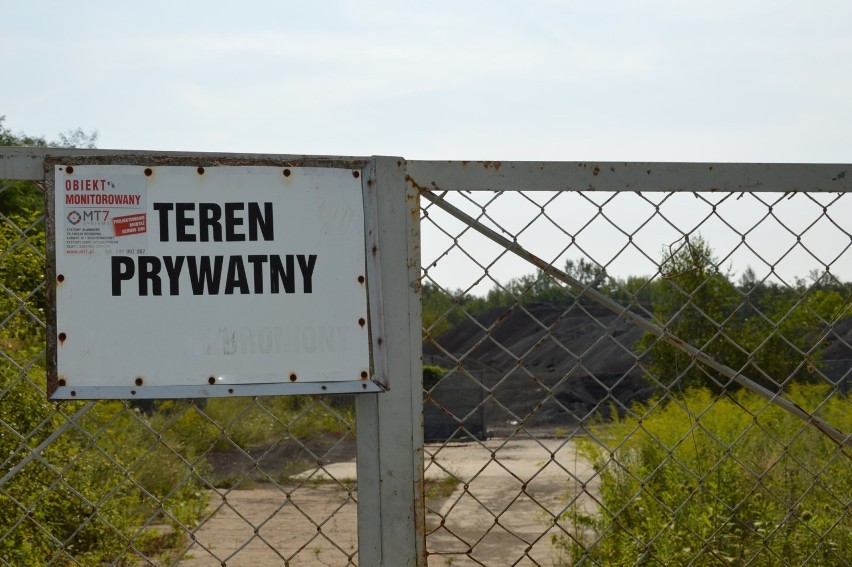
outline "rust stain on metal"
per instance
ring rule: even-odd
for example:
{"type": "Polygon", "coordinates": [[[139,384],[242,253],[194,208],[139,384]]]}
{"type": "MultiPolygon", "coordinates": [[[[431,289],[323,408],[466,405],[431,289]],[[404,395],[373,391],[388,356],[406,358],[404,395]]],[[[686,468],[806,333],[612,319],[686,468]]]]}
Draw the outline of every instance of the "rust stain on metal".
{"type": "Polygon", "coordinates": [[[358,321],[359,326],[364,327],[366,323],[366,320],[362,317],[363,318],[359,318],[358,321]]]}
{"type": "Polygon", "coordinates": [[[486,161],[482,162],[482,164],[485,169],[489,169],[492,168],[496,171],[500,171],[499,170],[502,166],[502,162],[498,161],[486,161]]]}
{"type": "Polygon", "coordinates": [[[56,278],[57,283],[60,285],[64,282],[65,278],[66,277],[62,274],[58,274],[56,278]]]}
{"type": "Polygon", "coordinates": [[[57,384],[58,386],[63,387],[67,385],[67,382],[65,378],[63,377],[62,377],[58,379],[57,384]]]}
{"type": "Polygon", "coordinates": [[[594,176],[598,176],[600,173],[600,168],[597,166],[595,166],[593,170],[593,174],[594,176]]]}
{"type": "Polygon", "coordinates": [[[145,168],[144,173],[144,175],[149,177],[153,174],[153,170],[150,168],[145,168]]]}
{"type": "Polygon", "coordinates": [[[58,335],[58,339],[60,343],[64,345],[64,343],[67,337],[67,334],[64,332],[60,332],[58,335]]]}
{"type": "Polygon", "coordinates": [[[492,328],[496,326],[496,324],[500,323],[507,319],[510,315],[512,312],[511,310],[507,310],[497,318],[492,326],[492,328]]]}
{"type": "MultiPolygon", "coordinates": [[[[405,181],[410,185],[412,189],[416,189],[419,194],[425,191],[430,191],[418,183],[409,175],[405,175],[405,181]]],[[[435,185],[435,182],[433,180],[432,185],[435,185]]],[[[412,194],[411,198],[413,199],[414,197],[412,194]]],[[[467,162],[461,162],[464,163],[469,163],[467,162]]]]}
{"type": "Polygon", "coordinates": [[[361,380],[366,380],[369,376],[367,371],[361,371],[360,376],[361,380]]]}

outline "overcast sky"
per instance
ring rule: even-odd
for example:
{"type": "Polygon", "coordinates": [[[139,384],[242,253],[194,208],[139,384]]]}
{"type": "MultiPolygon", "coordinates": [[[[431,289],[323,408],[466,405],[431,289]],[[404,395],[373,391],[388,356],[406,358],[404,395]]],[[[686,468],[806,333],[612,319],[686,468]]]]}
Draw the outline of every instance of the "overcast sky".
{"type": "MultiPolygon", "coordinates": [[[[98,130],[100,148],[339,155],[395,155],[410,159],[618,161],[852,162],[852,1],[602,1],[375,2],[171,1],[122,2],[110,1],[61,2],[0,0],[4,25],[0,40],[0,113],[11,130],[54,139],[69,129],[98,130]]],[[[789,277],[827,266],[847,279],[852,275],[848,237],[823,217],[827,232],[810,231],[808,239],[837,245],[821,259],[802,249],[783,260],[787,243],[762,253],[769,261],[737,255],[746,252],[737,233],[709,232],[706,224],[696,229],[714,242],[721,257],[729,256],[737,273],[750,264],[766,274],[775,266],[789,277]],[[727,237],[731,248],[717,248],[727,237]]],[[[465,258],[460,254],[458,267],[449,256],[444,262],[450,287],[466,287],[477,278],[476,266],[466,279],[457,277],[465,258]]],[[[653,259],[678,236],[654,232],[645,252],[653,259]]],[[[612,258],[601,246],[611,241],[605,234],[589,242],[588,254],[602,265],[612,258]]],[[[521,262],[493,271],[501,281],[532,269],[521,262]]],[[[445,250],[430,235],[424,242],[424,266],[445,250]]],[[[628,264],[616,270],[621,274],[653,272],[654,265],[628,264]]],[[[840,222],[852,215],[847,200],[832,209],[840,222]]],[[[757,202],[753,218],[765,216],[766,207],[757,202]]],[[[557,263],[578,254],[573,248],[560,257],[557,263]]],[[[808,206],[791,208],[791,220],[808,206]]],[[[559,245],[543,236],[539,243],[559,245]]]]}
{"type": "Polygon", "coordinates": [[[849,162],[852,145],[852,3],[845,1],[654,1],[324,2],[108,1],[62,2],[0,0],[5,26],[0,41],[3,88],[0,92],[0,111],[11,129],[50,138],[72,127],[98,131],[101,148],[351,155],[391,154],[413,159],[471,159],[849,162]]]}

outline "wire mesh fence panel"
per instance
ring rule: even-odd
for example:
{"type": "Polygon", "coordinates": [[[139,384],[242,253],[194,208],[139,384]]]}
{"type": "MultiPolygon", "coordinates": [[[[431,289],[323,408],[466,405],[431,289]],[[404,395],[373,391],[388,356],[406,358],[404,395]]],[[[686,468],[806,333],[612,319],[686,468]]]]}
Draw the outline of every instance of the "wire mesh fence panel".
{"type": "Polygon", "coordinates": [[[602,565],[659,564],[839,565],[852,558],[852,518],[850,514],[852,405],[846,395],[852,365],[852,203],[846,193],[525,191],[465,191],[460,181],[454,191],[424,190],[421,214],[423,249],[424,393],[428,431],[430,412],[440,414],[444,435],[426,446],[427,511],[426,528],[429,565],[602,565]],[[463,399],[459,382],[476,392],[463,399]],[[475,423],[483,411],[485,427],[475,423]]]}
{"type": "MultiPolygon", "coordinates": [[[[30,182],[0,181],[0,564],[340,565],[369,564],[420,565],[423,537],[429,565],[594,565],[663,564],[838,565],[852,557],[849,378],[852,371],[852,204],[846,192],[809,191],[809,167],[718,166],[721,191],[688,186],[701,167],[659,167],[676,191],[541,190],[550,187],[592,187],[560,180],[563,171],[585,171],[591,181],[603,173],[585,164],[503,164],[501,187],[517,179],[511,190],[488,190],[501,166],[485,162],[489,177],[478,178],[468,163],[407,162],[396,158],[373,158],[363,171],[367,187],[381,188],[369,213],[383,219],[369,249],[386,260],[380,282],[388,325],[373,347],[387,349],[391,390],[358,398],[358,466],[362,468],[360,500],[356,483],[355,401],[347,395],[49,403],[45,395],[45,227],[42,190],[30,182]],[[423,313],[424,478],[420,491],[419,310],[423,313]],[[418,252],[422,256],[421,305],[417,301],[418,252]],[[430,167],[437,174],[429,183],[420,175],[430,167]]],[[[606,167],[623,188],[642,166],[606,167]]],[[[29,167],[30,155],[12,154],[12,168],[29,167]]]]}
{"type": "MultiPolygon", "coordinates": [[[[42,191],[33,182],[0,182],[0,461],[0,565],[266,565],[354,565],[358,563],[356,510],[354,402],[351,396],[267,397],[205,400],[115,401],[49,403],[45,394],[45,228],[42,191]]],[[[92,324],[97,324],[97,312],[92,312],[92,324]]]]}

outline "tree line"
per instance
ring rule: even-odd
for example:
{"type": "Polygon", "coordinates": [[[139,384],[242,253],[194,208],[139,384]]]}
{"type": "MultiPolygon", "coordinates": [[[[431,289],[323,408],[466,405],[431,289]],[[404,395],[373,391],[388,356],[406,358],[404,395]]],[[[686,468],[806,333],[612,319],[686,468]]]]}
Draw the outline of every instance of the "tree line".
{"type": "MultiPolygon", "coordinates": [[[[824,350],[835,338],[834,327],[852,314],[852,283],[841,281],[829,271],[815,272],[791,282],[783,282],[778,278],[759,278],[749,266],[736,282],[731,272],[720,265],[709,242],[696,234],[685,238],[680,248],[662,252],[658,272],[652,276],[613,277],[596,263],[585,259],[566,261],[563,271],[583,285],[600,292],[630,309],[642,313],[673,334],[760,383],[777,388],[795,379],[819,380],[824,350]]],[[[423,319],[427,337],[435,338],[466,319],[494,308],[508,309],[517,304],[547,303],[567,309],[573,306],[589,307],[595,301],[539,270],[496,285],[483,296],[448,290],[427,279],[422,285],[423,319]]],[[[634,347],[650,374],[664,385],[679,384],[683,386],[715,384],[719,387],[727,385],[728,379],[698,364],[687,354],[647,333],[634,347]]]]}

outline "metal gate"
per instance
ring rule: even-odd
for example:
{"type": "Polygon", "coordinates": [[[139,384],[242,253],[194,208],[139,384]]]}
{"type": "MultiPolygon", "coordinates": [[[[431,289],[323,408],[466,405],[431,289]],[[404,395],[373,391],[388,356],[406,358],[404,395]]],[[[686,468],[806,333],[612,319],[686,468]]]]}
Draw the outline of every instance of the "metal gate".
{"type": "MultiPolygon", "coordinates": [[[[354,396],[163,401],[148,406],[117,401],[47,403],[44,394],[44,217],[36,183],[43,179],[45,157],[118,156],[122,152],[4,148],[0,154],[0,327],[0,559],[3,564],[332,565],[814,564],[839,565],[852,555],[850,403],[845,394],[852,358],[852,263],[848,166],[696,164],[422,162],[391,158],[361,158],[365,180],[377,191],[373,253],[382,255],[389,363],[390,392],[354,396]],[[423,404],[442,414],[443,441],[422,442],[423,404]],[[473,404],[448,404],[438,393],[444,381],[477,393],[473,404]]],[[[211,168],[227,158],[297,166],[307,157],[170,154],[211,168]]],[[[309,158],[312,163],[350,162],[357,158],[309,158]]],[[[161,154],[127,153],[155,161],[161,154]]]]}
{"type": "MultiPolygon", "coordinates": [[[[397,282],[415,282],[418,276],[416,196],[405,188],[399,160],[245,155],[180,154],[5,148],[1,156],[2,242],[0,246],[2,367],[0,390],[0,471],[0,561],[6,565],[79,564],[245,565],[392,564],[422,555],[424,545],[418,538],[419,452],[422,396],[418,385],[420,338],[419,306],[414,288],[397,282]],[[384,222],[367,236],[370,252],[388,267],[367,276],[373,287],[382,289],[385,309],[398,314],[377,339],[377,346],[395,354],[383,372],[394,377],[394,391],[381,394],[164,400],[146,403],[116,401],[48,403],[45,397],[45,326],[47,306],[45,274],[45,215],[40,185],[52,163],[76,163],[80,160],[159,164],[180,159],[207,169],[230,164],[295,167],[342,167],[359,172],[373,198],[365,199],[365,215],[384,222]]],[[[97,324],[97,309],[92,309],[92,324],[97,324]]]]}
{"type": "Polygon", "coordinates": [[[426,446],[426,476],[452,479],[452,491],[427,507],[427,548],[434,565],[845,564],[852,553],[852,520],[849,509],[851,405],[845,394],[850,372],[852,333],[852,241],[845,166],[623,163],[413,163],[408,166],[409,181],[422,196],[424,358],[445,376],[476,383],[485,393],[490,439],[478,442],[465,426],[467,415],[454,415],[458,430],[449,441],[426,446]]]}

